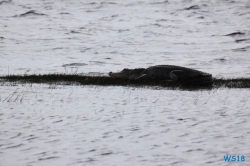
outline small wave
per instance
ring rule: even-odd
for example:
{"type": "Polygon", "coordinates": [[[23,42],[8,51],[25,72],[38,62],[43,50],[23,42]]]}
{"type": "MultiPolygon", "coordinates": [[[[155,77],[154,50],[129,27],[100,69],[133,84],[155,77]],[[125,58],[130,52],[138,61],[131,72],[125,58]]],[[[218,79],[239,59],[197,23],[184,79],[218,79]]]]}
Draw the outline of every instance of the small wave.
{"type": "Polygon", "coordinates": [[[217,64],[225,64],[229,61],[225,58],[217,58],[212,60],[211,59],[210,63],[217,64]]]}
{"type": "Polygon", "coordinates": [[[101,155],[109,155],[114,153],[112,152],[105,152],[103,153],[99,154],[101,155]]]}
{"type": "Polygon", "coordinates": [[[248,46],[241,48],[233,49],[233,51],[240,51],[244,52],[250,50],[250,46],[248,46]]]}
{"type": "Polygon", "coordinates": [[[160,2],[155,2],[149,4],[164,4],[168,3],[168,0],[167,0],[160,2]]]}
{"type": "Polygon", "coordinates": [[[15,145],[7,147],[4,149],[16,148],[22,146],[24,144],[17,144],[19,145],[15,145]]]}
{"type": "Polygon", "coordinates": [[[235,40],[236,43],[240,43],[245,41],[249,41],[250,39],[238,39],[240,40],[235,40]]]}
{"type": "Polygon", "coordinates": [[[38,14],[35,10],[31,10],[22,14],[13,16],[14,17],[23,17],[32,15],[41,16],[45,15],[47,14],[39,13],[38,14]]]}
{"type": "Polygon", "coordinates": [[[0,5],[4,4],[5,3],[11,3],[12,1],[13,0],[10,0],[6,1],[0,1],[0,5]]]}
{"type": "Polygon", "coordinates": [[[164,22],[169,20],[166,19],[159,19],[155,21],[159,22],[164,22]]]}
{"type": "Polygon", "coordinates": [[[75,66],[84,66],[89,64],[83,63],[69,63],[71,64],[66,64],[62,65],[62,67],[75,66]]]}
{"type": "Polygon", "coordinates": [[[222,62],[227,60],[224,58],[220,58],[218,59],[214,59],[217,61],[221,61],[222,62]]]}
{"type": "Polygon", "coordinates": [[[241,36],[246,34],[242,32],[233,32],[235,33],[231,33],[224,36],[234,36],[232,37],[237,36],[241,36]]]}
{"type": "Polygon", "coordinates": [[[98,64],[104,64],[106,62],[98,61],[88,61],[90,62],[98,64]]]}
{"type": "Polygon", "coordinates": [[[58,14],[64,15],[67,15],[71,13],[64,12],[62,12],[58,14]]]}
{"type": "Polygon", "coordinates": [[[92,3],[86,3],[90,5],[98,4],[95,2],[90,2],[92,3]]]}
{"type": "Polygon", "coordinates": [[[113,2],[101,2],[101,4],[109,4],[114,5],[118,3],[113,2]]]}
{"type": "Polygon", "coordinates": [[[197,5],[195,5],[182,9],[185,10],[190,10],[199,9],[201,8],[197,5]]]}
{"type": "Polygon", "coordinates": [[[39,161],[43,160],[47,160],[59,158],[60,157],[54,156],[50,156],[52,157],[43,158],[39,158],[39,161]]]}
{"type": "Polygon", "coordinates": [[[70,33],[80,33],[80,32],[73,30],[71,30],[70,33]]]}

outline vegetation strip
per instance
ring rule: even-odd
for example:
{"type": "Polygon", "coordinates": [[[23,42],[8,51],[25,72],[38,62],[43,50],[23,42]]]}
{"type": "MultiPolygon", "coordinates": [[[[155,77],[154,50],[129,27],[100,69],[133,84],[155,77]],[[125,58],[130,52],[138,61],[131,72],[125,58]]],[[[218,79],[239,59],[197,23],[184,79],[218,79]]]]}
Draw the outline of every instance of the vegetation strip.
{"type": "Polygon", "coordinates": [[[182,88],[186,89],[193,88],[199,89],[202,88],[220,88],[224,87],[229,88],[250,88],[250,78],[235,78],[231,79],[219,78],[214,78],[214,80],[213,85],[209,86],[194,86],[182,87],[181,88],[180,83],[171,81],[163,80],[148,79],[142,80],[132,80],[116,78],[112,78],[107,76],[87,76],[76,74],[47,74],[43,75],[12,75],[4,76],[0,77],[0,82],[3,86],[5,82],[26,83],[38,83],[57,84],[55,85],[62,84],[71,85],[75,84],[84,85],[89,85],[112,86],[116,86],[114,85],[123,86],[157,86],[171,89],[182,88]]]}

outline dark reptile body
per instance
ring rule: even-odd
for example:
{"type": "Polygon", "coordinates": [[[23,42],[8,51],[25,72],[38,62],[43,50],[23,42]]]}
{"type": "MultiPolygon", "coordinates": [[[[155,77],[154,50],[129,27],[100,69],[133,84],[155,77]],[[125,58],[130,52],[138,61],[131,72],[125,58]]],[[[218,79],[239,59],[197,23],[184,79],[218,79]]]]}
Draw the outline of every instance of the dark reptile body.
{"type": "Polygon", "coordinates": [[[190,77],[201,76],[208,77],[212,77],[212,74],[200,71],[193,69],[180,66],[170,65],[156,65],[158,66],[153,66],[146,69],[145,70],[142,74],[147,73],[145,72],[151,71],[155,69],[157,69],[162,72],[164,72],[164,70],[182,70],[186,72],[187,72],[188,75],[187,78],[190,77]]]}
{"type": "MultiPolygon", "coordinates": [[[[109,73],[110,77],[118,78],[135,79],[151,78],[158,79],[174,80],[170,77],[170,74],[173,70],[174,72],[183,71],[183,75],[179,75],[178,78],[178,82],[179,80],[182,85],[197,85],[208,84],[212,84],[213,81],[212,74],[211,74],[193,69],[179,66],[171,65],[156,65],[158,66],[154,66],[144,69],[145,68],[128,69],[124,69],[120,72],[116,73],[112,73],[112,72],[109,73]]],[[[176,74],[178,73],[173,73],[176,74]]]]}

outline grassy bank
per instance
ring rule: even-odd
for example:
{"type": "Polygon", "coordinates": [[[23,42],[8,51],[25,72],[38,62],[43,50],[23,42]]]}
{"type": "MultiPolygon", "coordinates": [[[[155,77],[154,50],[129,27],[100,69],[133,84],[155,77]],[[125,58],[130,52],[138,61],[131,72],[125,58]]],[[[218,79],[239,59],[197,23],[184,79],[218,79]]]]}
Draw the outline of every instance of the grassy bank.
{"type": "Polygon", "coordinates": [[[6,82],[19,83],[38,83],[55,84],[57,85],[62,84],[71,85],[75,84],[82,85],[89,85],[112,86],[118,86],[116,85],[123,86],[156,86],[173,89],[181,87],[182,88],[219,88],[223,87],[230,88],[250,88],[250,78],[237,78],[233,79],[215,78],[214,81],[213,85],[204,87],[198,86],[193,87],[191,86],[187,87],[183,87],[177,82],[161,80],[148,79],[146,80],[129,80],[123,79],[113,78],[106,76],[86,76],[75,74],[46,74],[42,75],[12,75],[4,76],[0,77],[0,82],[3,86],[6,82]]]}

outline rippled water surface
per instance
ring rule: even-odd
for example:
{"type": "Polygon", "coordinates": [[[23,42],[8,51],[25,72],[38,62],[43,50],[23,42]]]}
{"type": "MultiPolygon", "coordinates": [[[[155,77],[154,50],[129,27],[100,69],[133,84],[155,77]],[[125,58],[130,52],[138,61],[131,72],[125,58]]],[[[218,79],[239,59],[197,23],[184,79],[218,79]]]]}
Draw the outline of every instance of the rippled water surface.
{"type": "Polygon", "coordinates": [[[179,1],[150,0],[144,1],[136,1],[132,0],[122,1],[94,1],[90,0],[78,1],[50,0],[38,1],[28,0],[24,1],[18,0],[3,0],[0,5],[1,12],[0,17],[0,74],[7,74],[73,72],[103,72],[116,71],[125,68],[146,67],[158,64],[168,64],[181,65],[209,72],[215,76],[224,77],[249,77],[250,27],[250,4],[249,0],[233,1],[228,0],[198,1],[187,0],[179,1]],[[78,62],[79,65],[70,65],[78,62]],[[69,64],[66,69],[65,64],[69,64]]]}
{"type": "Polygon", "coordinates": [[[223,158],[226,154],[244,155],[248,160],[250,156],[249,147],[250,134],[249,127],[250,106],[249,101],[250,94],[247,89],[233,90],[221,89],[210,91],[179,91],[138,88],[110,87],[52,86],[34,85],[28,85],[20,86],[1,86],[0,137],[0,156],[2,165],[104,165],[200,165],[228,165],[223,158]]]}
{"type": "MultiPolygon", "coordinates": [[[[243,163],[233,163],[233,165],[249,165],[250,156],[249,89],[221,89],[197,91],[171,90],[151,88],[80,86],[62,86],[30,84],[10,86],[6,84],[0,86],[0,166],[47,165],[68,165],[72,166],[93,165],[191,165],[232,165],[224,161],[223,156],[227,154],[232,155],[245,155],[247,161],[243,163]]],[[[229,0],[151,0],[141,1],[131,0],[101,1],[86,0],[82,1],[64,0],[24,0],[0,0],[0,75],[13,74],[68,73],[85,73],[117,71],[126,68],[146,67],[161,64],[179,65],[192,68],[211,73],[216,77],[250,77],[250,60],[250,1],[246,0],[235,1],[229,0]]]]}

